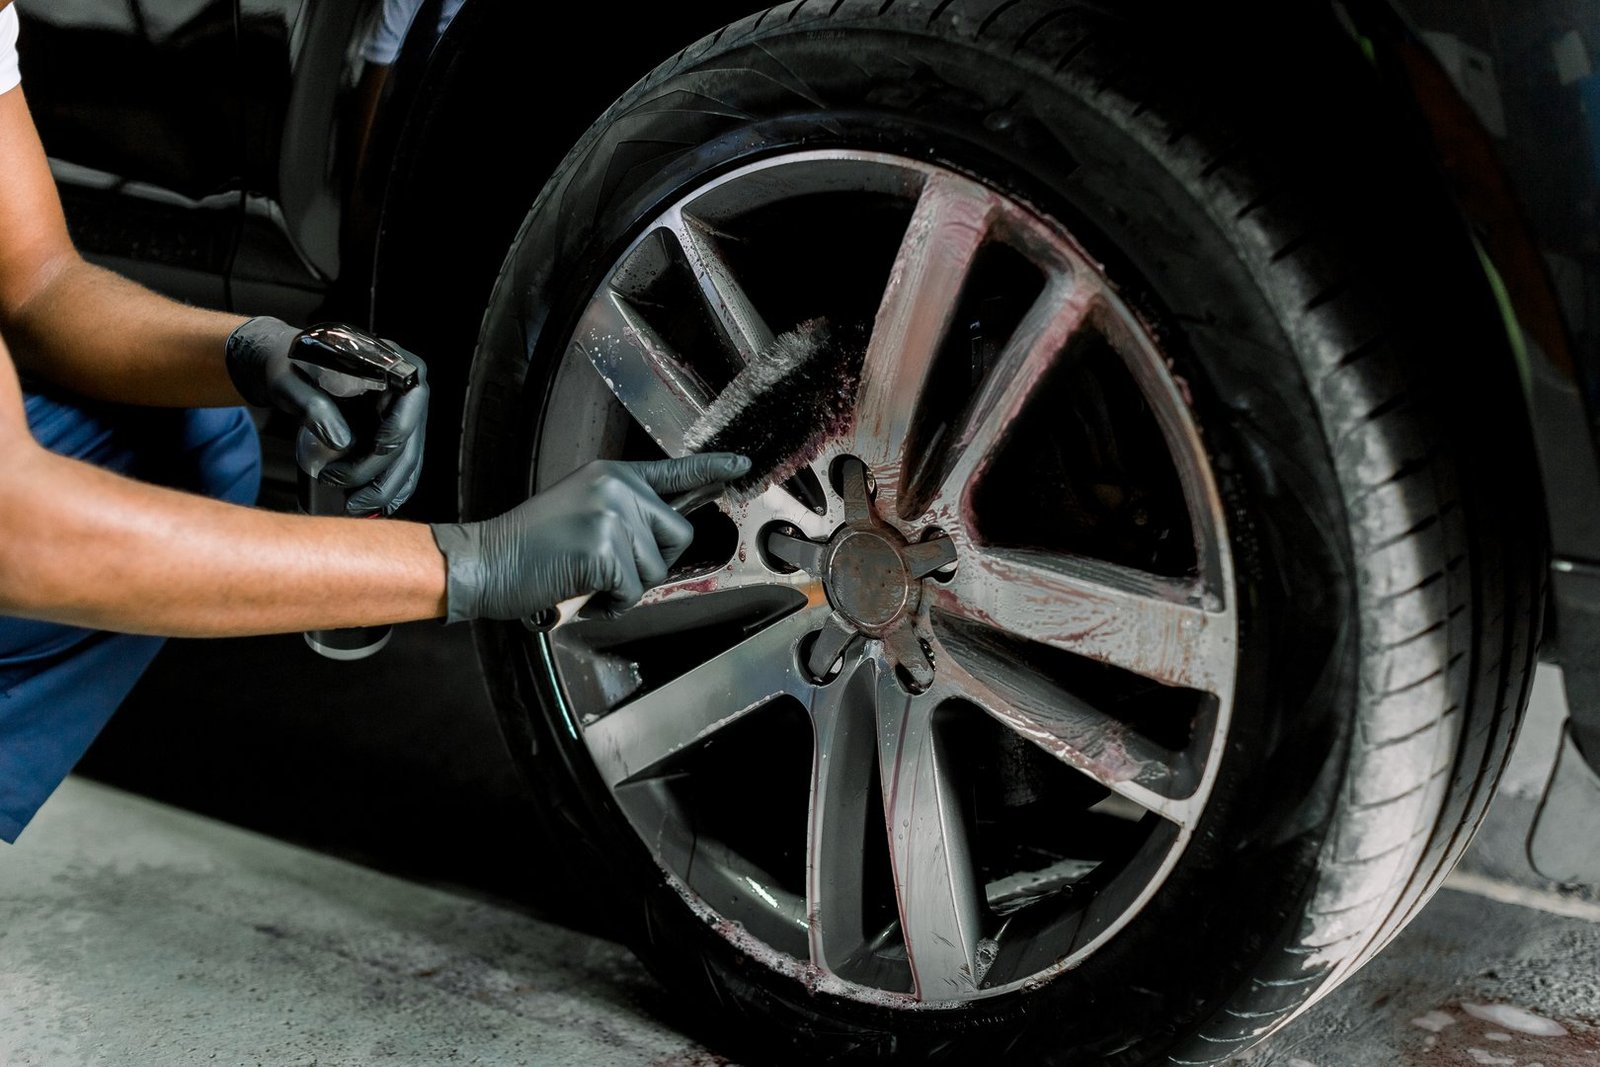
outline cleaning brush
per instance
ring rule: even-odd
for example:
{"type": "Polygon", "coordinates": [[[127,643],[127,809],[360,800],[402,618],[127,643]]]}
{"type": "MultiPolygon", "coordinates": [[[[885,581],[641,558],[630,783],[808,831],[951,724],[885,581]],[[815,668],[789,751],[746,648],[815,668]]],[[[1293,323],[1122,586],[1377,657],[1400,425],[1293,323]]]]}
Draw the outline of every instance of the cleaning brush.
{"type": "Polygon", "coordinates": [[[772,484],[782,483],[815,458],[826,440],[846,429],[853,411],[865,347],[857,338],[841,336],[824,318],[815,318],[779,335],[751,359],[684,435],[687,452],[738,451],[752,460],[749,472],[728,486],[735,499],[751,499],[772,484]]]}
{"type": "MultiPolygon", "coordinates": [[[[842,343],[825,318],[815,318],[777,336],[740,371],[684,435],[686,452],[728,451],[741,453],[751,460],[749,472],[725,486],[713,484],[685,493],[668,503],[684,516],[727,493],[737,499],[752,499],[771,485],[783,482],[812,461],[829,438],[847,428],[853,410],[865,349],[864,343],[842,343]]],[[[574,597],[523,621],[528,628],[543,633],[575,617],[591,597],[574,597]]]]}

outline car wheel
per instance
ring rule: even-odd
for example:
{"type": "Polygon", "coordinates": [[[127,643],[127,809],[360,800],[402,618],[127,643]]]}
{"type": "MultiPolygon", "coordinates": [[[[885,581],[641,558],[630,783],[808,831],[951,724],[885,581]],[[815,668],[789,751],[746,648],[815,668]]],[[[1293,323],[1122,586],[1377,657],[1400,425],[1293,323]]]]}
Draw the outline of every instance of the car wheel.
{"type": "MultiPolygon", "coordinates": [[[[464,426],[463,512],[494,514],[591,459],[674,455],[706,406],[775,334],[821,317],[862,368],[844,418],[816,427],[818,454],[777,486],[696,514],[696,546],[645,604],[617,619],[580,619],[544,637],[503,623],[478,626],[479,651],[503,722],[578,870],[649,967],[692,1004],[721,1048],[806,1061],[1220,1062],[1285,1022],[1380,948],[1438,886],[1480,819],[1524,699],[1536,634],[1536,534],[1515,518],[1528,490],[1505,472],[1516,456],[1471,432],[1505,382],[1431,383],[1440,347],[1477,321],[1417,329],[1437,308],[1407,276],[1462,242],[1391,179],[1382,190],[1230,105],[1225,86],[1152,48],[1127,19],[1074,3],[790,3],[710,36],[649,75],[604,115],[549,182],[511,249],[480,335],[464,426]]],[[[776,397],[773,417],[804,424],[813,400],[776,397]]]]}

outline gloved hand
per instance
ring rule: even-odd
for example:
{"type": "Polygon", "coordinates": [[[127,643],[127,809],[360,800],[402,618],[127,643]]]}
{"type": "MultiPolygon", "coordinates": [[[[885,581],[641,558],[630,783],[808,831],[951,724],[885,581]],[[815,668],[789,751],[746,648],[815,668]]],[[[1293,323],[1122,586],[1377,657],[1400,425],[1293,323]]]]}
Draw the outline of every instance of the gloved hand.
{"type": "Polygon", "coordinates": [[[710,453],[674,459],[638,462],[594,461],[505,514],[482,522],[432,525],[433,537],[446,558],[448,570],[448,619],[452,622],[475,618],[511,620],[529,616],[572,597],[593,592],[608,594],[608,609],[617,613],[638,603],[645,589],[661,582],[693,538],[693,526],[662,499],[709,483],[737,478],[749,469],[749,459],[730,453],[710,453]]]}
{"type": "MultiPolygon", "coordinates": [[[[233,331],[225,346],[226,368],[241,396],[252,405],[282,410],[300,421],[302,436],[310,435],[330,448],[343,453],[355,444],[353,433],[333,398],[290,361],[290,346],[301,330],[275,318],[262,316],[248,320],[233,331]]],[[[387,396],[372,449],[359,455],[345,455],[323,467],[317,477],[325,483],[350,489],[348,509],[352,515],[392,514],[413,494],[421,473],[429,396],[424,363],[407,351],[406,356],[419,368],[419,384],[404,393],[387,396]]]]}

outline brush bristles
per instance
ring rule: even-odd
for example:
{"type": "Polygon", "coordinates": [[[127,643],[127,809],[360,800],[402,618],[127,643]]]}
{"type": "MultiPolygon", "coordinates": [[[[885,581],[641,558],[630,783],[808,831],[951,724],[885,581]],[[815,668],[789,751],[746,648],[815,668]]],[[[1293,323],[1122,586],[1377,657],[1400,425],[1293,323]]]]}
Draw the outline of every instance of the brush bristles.
{"type": "Polygon", "coordinates": [[[825,442],[845,428],[852,414],[864,351],[859,344],[840,344],[825,319],[812,319],[778,336],[741,371],[685,435],[685,444],[694,452],[735,451],[751,458],[751,472],[729,486],[735,497],[757,496],[768,485],[784,481],[813,460],[825,442]]]}

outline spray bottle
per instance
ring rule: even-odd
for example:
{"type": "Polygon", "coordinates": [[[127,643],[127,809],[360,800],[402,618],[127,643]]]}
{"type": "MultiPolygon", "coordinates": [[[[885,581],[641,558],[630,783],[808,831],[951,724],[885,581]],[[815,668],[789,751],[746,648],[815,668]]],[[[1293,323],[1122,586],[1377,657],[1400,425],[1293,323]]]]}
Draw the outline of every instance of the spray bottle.
{"type": "MultiPolygon", "coordinates": [[[[323,484],[318,477],[325,466],[350,452],[361,452],[374,440],[382,415],[399,396],[419,383],[418,369],[403,353],[382,340],[345,324],[321,324],[302,331],[291,344],[290,359],[337,403],[352,432],[354,444],[345,452],[330,448],[308,431],[302,431],[296,443],[299,509],[307,515],[340,516],[350,515],[347,506],[350,489],[323,484]]],[[[304,636],[310,648],[327,658],[344,661],[363,659],[384,648],[392,633],[391,625],[308,631],[304,636]]],[[[380,517],[376,511],[363,517],[380,517]]]]}

